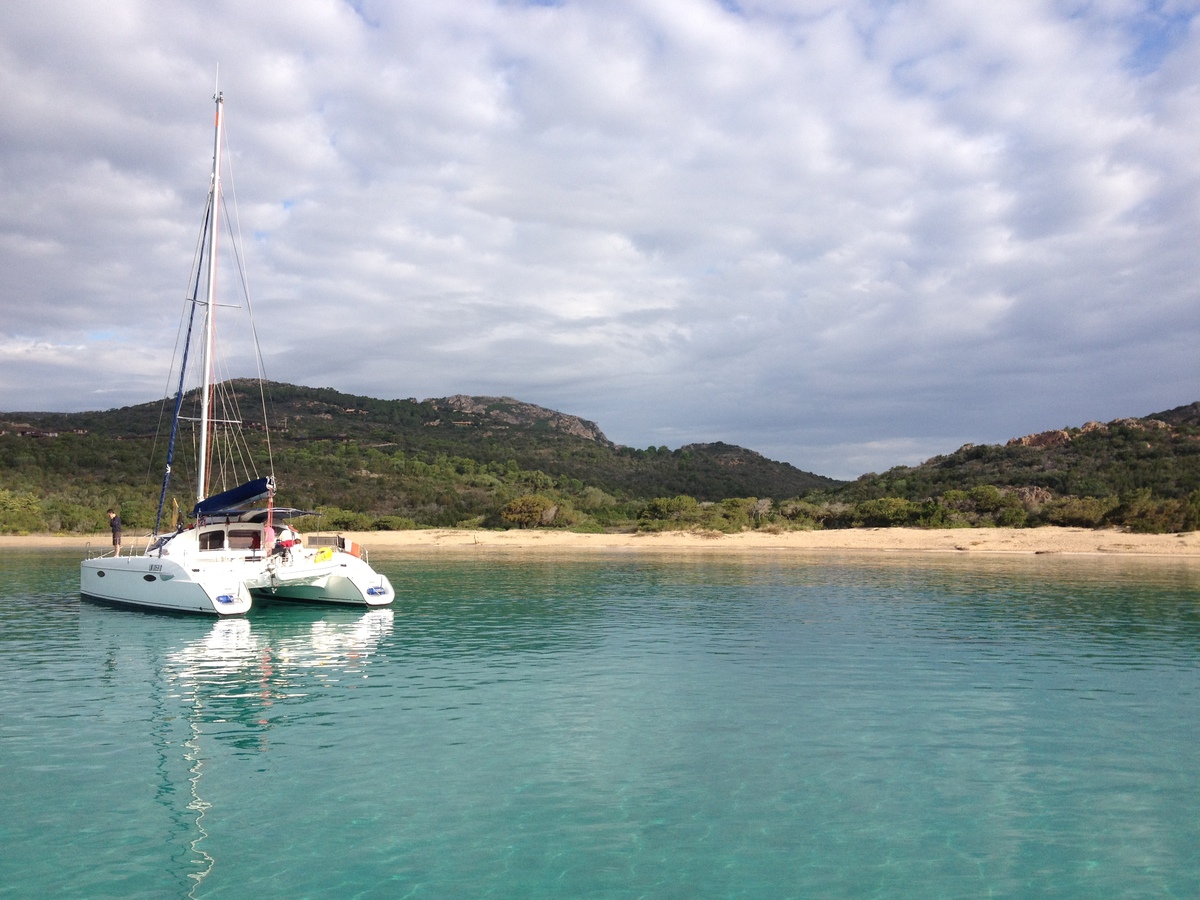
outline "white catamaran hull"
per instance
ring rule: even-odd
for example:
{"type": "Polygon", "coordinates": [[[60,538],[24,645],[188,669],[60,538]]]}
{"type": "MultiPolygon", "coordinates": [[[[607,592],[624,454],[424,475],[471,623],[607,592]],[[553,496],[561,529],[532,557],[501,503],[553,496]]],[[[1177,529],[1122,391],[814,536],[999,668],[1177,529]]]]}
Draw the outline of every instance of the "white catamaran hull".
{"type": "Polygon", "coordinates": [[[390,605],[395,597],[394,589],[387,578],[373,569],[368,563],[349,553],[337,551],[331,554],[319,552],[313,557],[275,558],[265,570],[261,579],[248,583],[254,596],[269,600],[373,607],[390,605]]]}
{"type": "Polygon", "coordinates": [[[81,561],[81,594],[94,600],[157,610],[227,616],[245,614],[251,607],[252,595],[244,582],[248,573],[241,565],[220,563],[187,567],[167,558],[145,556],[109,557],[81,561]]]}

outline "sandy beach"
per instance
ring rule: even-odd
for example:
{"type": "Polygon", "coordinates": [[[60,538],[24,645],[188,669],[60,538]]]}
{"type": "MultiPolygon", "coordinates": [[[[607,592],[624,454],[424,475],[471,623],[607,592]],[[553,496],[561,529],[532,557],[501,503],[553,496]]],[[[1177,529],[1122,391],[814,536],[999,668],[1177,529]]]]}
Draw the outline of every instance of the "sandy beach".
{"type": "MultiPolygon", "coordinates": [[[[1130,534],[1114,529],[1099,530],[1047,527],[1032,529],[946,529],[934,530],[899,528],[780,532],[748,532],[730,535],[716,533],[678,532],[622,534],[579,534],[545,529],[499,531],[452,529],[348,533],[344,535],[371,550],[413,552],[607,552],[800,553],[811,551],[1001,554],[1131,555],[1142,557],[1200,557],[1200,532],[1160,535],[1130,534]]],[[[107,533],[88,536],[0,536],[0,548],[57,549],[104,549],[109,543],[107,533]]],[[[130,534],[126,534],[126,550],[141,544],[130,534]]]]}

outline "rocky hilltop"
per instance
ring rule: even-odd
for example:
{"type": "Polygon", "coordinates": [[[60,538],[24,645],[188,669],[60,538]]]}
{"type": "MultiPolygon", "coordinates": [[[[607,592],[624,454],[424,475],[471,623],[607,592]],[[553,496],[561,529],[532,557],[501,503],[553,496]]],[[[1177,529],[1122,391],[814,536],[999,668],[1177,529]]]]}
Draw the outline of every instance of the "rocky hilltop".
{"type": "Polygon", "coordinates": [[[535,430],[545,430],[573,436],[612,448],[616,447],[602,432],[595,423],[578,417],[517,400],[509,397],[469,396],[461,394],[425,401],[449,418],[455,426],[503,428],[514,426],[535,430]]]}
{"type": "Polygon", "coordinates": [[[1061,445],[1093,433],[1107,434],[1115,429],[1165,430],[1173,432],[1173,427],[1162,419],[1153,417],[1139,418],[1120,418],[1107,423],[1090,421],[1077,429],[1061,429],[1042,432],[1011,439],[1005,445],[1010,447],[1019,446],[1024,447],[1047,448],[1061,445]]]}
{"type": "Polygon", "coordinates": [[[850,497],[896,496],[914,500],[937,496],[949,490],[966,490],[986,484],[1013,491],[1023,498],[1044,499],[1050,496],[1115,497],[1147,492],[1150,496],[1179,499],[1200,488],[1200,402],[1139,418],[1120,418],[1104,423],[1092,420],[1080,426],[1046,431],[1014,438],[1001,445],[965,445],[951,454],[934,457],[919,465],[897,467],[882,474],[866,474],[843,490],[850,497]]]}

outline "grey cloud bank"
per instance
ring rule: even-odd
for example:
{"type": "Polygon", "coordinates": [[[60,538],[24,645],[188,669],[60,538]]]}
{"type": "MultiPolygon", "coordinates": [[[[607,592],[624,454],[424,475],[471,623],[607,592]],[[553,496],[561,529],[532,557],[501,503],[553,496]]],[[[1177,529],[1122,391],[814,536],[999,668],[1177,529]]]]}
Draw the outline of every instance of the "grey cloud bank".
{"type": "MultiPolygon", "coordinates": [[[[532,4],[513,2],[212,4],[115,2],[8,4],[0,9],[0,71],[5,97],[0,140],[0,408],[74,410],[139,403],[162,396],[208,177],[213,80],[219,62],[240,218],[268,378],[382,397],[506,394],[595,420],[614,441],[640,446],[726,439],[828,476],[849,477],[977,443],[1095,419],[1143,414],[1200,399],[1196,355],[1200,326],[1200,2],[864,2],[720,3],[697,0],[532,4]]],[[[223,333],[235,375],[253,373],[243,340],[223,333]]]]}

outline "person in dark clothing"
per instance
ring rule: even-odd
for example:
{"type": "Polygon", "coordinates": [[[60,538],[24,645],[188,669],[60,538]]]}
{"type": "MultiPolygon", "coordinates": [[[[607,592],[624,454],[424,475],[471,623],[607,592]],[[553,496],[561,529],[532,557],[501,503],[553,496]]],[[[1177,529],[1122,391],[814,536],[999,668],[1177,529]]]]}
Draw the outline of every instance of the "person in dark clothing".
{"type": "Polygon", "coordinates": [[[110,521],[110,525],[112,532],[112,538],[114,550],[114,557],[119,557],[121,548],[122,530],[121,520],[116,511],[110,508],[107,512],[110,521]]]}

